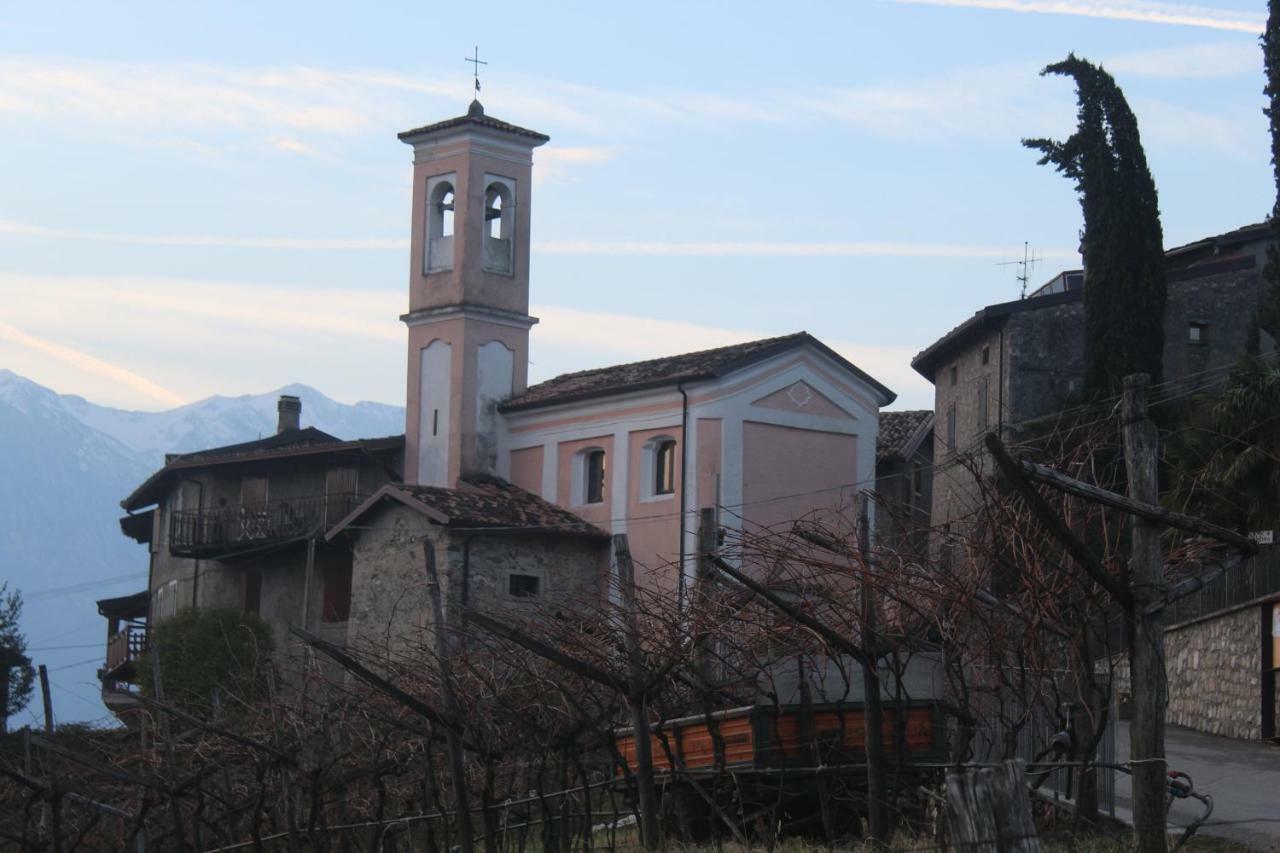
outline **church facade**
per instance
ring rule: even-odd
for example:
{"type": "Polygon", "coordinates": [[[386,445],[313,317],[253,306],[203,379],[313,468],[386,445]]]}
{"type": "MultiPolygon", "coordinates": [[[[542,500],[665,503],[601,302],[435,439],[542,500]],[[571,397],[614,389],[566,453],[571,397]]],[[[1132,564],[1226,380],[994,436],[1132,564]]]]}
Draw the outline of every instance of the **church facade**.
{"type": "Polygon", "coordinates": [[[538,321],[528,314],[532,155],[549,137],[489,117],[475,101],[466,115],[402,133],[400,139],[413,147],[414,181],[408,312],[408,369],[405,482],[447,488],[467,474],[496,475],[610,533],[628,533],[633,554],[651,584],[680,589],[689,575],[699,508],[716,507],[721,526],[771,526],[821,506],[844,504],[856,490],[873,487],[879,409],[894,400],[893,392],[807,333],[560,376],[533,386],[527,384],[530,330],[538,321]]]}

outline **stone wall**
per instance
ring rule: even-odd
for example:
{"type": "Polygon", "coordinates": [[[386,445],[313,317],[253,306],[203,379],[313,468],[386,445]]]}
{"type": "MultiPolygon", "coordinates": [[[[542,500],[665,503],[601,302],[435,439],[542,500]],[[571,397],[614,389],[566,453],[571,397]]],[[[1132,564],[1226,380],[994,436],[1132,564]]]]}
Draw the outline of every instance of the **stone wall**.
{"type": "MultiPolygon", "coordinates": [[[[1169,678],[1169,704],[1166,716],[1167,723],[1218,735],[1244,739],[1261,738],[1260,677],[1260,624],[1257,606],[1248,606],[1221,615],[1175,627],[1166,633],[1166,659],[1169,678]]],[[[1121,657],[1116,664],[1115,683],[1122,694],[1130,693],[1130,675],[1127,657],[1121,657]]]]}
{"type": "Polygon", "coordinates": [[[447,621],[449,609],[462,605],[465,579],[466,605],[516,622],[543,609],[590,608],[605,599],[608,568],[608,539],[564,535],[543,535],[535,531],[474,530],[458,533],[431,522],[411,508],[388,503],[362,520],[362,530],[354,545],[351,612],[347,627],[347,644],[356,649],[387,655],[428,641],[432,620],[427,584],[424,547],[434,549],[447,621]],[[514,574],[538,578],[537,590],[534,596],[511,595],[510,576],[514,574]]]}

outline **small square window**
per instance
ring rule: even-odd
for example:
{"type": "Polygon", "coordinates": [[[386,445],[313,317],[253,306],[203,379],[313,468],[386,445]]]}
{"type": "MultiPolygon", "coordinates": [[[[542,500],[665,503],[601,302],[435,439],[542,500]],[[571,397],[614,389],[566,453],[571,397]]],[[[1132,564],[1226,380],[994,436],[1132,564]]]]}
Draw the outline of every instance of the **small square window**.
{"type": "Polygon", "coordinates": [[[953,387],[957,384],[958,380],[958,369],[956,365],[952,365],[950,368],[950,383],[953,387]]]}
{"type": "Polygon", "coordinates": [[[990,346],[984,346],[981,353],[981,363],[985,365],[989,364],[990,358],[990,346]]]}
{"type": "Polygon", "coordinates": [[[1188,344],[1195,346],[1202,346],[1207,345],[1208,329],[1208,324],[1196,322],[1191,322],[1188,327],[1188,344]]]}
{"type": "Polygon", "coordinates": [[[510,596],[517,598],[529,598],[538,596],[540,587],[540,579],[537,575],[519,574],[512,574],[508,575],[508,591],[510,596]]]}

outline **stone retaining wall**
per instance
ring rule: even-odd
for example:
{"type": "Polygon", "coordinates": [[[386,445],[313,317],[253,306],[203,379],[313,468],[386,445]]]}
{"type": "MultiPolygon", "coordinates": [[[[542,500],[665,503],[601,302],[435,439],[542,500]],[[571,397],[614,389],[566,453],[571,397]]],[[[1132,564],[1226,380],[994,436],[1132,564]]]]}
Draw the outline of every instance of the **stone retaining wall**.
{"type": "MultiPolygon", "coordinates": [[[[1166,720],[1170,724],[1182,726],[1213,734],[1244,739],[1261,738],[1259,617],[1257,606],[1248,606],[1219,616],[1176,627],[1166,633],[1166,653],[1169,682],[1169,703],[1166,720]]],[[[1130,691],[1129,659],[1122,656],[1117,662],[1114,676],[1117,689],[1124,695],[1130,691]]]]}

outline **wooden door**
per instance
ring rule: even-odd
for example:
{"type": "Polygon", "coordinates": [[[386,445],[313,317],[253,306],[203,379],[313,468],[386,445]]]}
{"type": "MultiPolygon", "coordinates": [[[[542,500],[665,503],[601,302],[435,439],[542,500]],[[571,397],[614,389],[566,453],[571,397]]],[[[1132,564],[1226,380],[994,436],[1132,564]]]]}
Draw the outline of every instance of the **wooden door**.
{"type": "Polygon", "coordinates": [[[264,475],[244,475],[241,482],[240,533],[242,539],[254,540],[268,538],[268,478],[264,475]]]}
{"type": "Polygon", "coordinates": [[[326,473],[326,509],[325,520],[327,525],[334,525],[348,514],[355,507],[354,498],[357,491],[358,479],[358,466],[343,466],[328,469],[326,473]]]}

